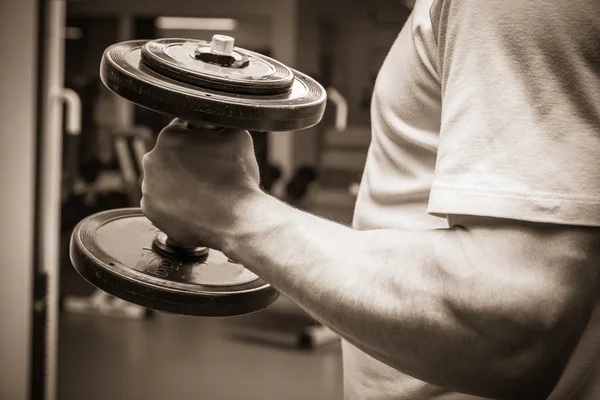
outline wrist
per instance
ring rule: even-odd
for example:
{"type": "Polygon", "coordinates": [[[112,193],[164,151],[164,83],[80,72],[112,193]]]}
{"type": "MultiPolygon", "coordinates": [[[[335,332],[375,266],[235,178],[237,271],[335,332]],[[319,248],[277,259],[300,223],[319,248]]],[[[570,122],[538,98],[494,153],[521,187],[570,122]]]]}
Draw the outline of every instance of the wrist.
{"type": "Polygon", "coordinates": [[[278,200],[260,190],[252,190],[239,199],[232,208],[232,223],[229,229],[220,237],[220,250],[232,258],[238,259],[238,253],[243,251],[243,247],[250,241],[257,237],[263,238],[273,233],[276,228],[273,223],[272,214],[277,206],[283,204],[278,200]]]}

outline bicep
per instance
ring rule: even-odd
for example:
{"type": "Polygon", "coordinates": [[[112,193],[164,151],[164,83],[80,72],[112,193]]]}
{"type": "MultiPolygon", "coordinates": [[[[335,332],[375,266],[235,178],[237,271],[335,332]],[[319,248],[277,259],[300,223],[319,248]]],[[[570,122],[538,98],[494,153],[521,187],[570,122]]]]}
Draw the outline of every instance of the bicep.
{"type": "Polygon", "coordinates": [[[600,228],[582,227],[527,222],[496,218],[453,215],[450,219],[455,240],[466,262],[463,271],[447,271],[458,283],[454,299],[458,299],[455,309],[465,320],[474,321],[474,329],[497,325],[501,340],[504,327],[508,338],[515,332],[546,334],[552,340],[576,341],[584,328],[595,305],[600,284],[600,228]]]}

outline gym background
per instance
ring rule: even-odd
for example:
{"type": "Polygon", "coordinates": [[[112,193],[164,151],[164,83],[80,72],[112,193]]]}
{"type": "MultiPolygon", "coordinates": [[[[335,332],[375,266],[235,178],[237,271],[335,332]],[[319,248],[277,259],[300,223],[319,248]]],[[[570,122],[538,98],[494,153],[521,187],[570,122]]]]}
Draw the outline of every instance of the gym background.
{"type": "Polygon", "coordinates": [[[3,265],[0,269],[0,399],[88,400],[99,399],[342,399],[340,340],[282,296],[267,310],[241,317],[218,319],[178,316],[154,312],[116,299],[94,289],[75,272],[68,257],[68,240],[77,221],[99,211],[139,205],[141,173],[139,161],[169,119],[116,97],[101,84],[98,69],[104,48],[122,40],[179,37],[209,40],[216,32],[236,37],[236,45],[268,55],[317,79],[329,92],[326,115],[317,126],[301,132],[272,133],[253,132],[263,189],[293,204],[329,218],[349,223],[370,137],[369,104],[374,81],[384,57],[410,13],[411,1],[295,0],[1,0],[0,5],[0,70],[1,172],[0,176],[3,265]]]}

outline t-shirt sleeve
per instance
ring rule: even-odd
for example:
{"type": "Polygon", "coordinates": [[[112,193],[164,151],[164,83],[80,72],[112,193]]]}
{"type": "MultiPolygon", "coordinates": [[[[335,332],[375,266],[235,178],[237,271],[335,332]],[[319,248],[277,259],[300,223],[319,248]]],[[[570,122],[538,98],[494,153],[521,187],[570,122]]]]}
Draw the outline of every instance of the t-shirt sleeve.
{"type": "Polygon", "coordinates": [[[442,117],[438,153],[428,209],[429,213],[440,216],[458,214],[475,215],[564,224],[600,226],[600,0],[551,1],[541,0],[435,0],[430,15],[439,54],[437,67],[442,89],[442,117]]]}

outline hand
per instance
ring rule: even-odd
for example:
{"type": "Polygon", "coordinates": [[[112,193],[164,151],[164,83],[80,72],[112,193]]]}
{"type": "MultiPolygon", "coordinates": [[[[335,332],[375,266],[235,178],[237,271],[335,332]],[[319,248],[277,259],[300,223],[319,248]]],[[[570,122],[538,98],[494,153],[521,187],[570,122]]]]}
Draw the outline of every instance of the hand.
{"type": "Polygon", "coordinates": [[[182,245],[202,245],[221,250],[223,242],[236,228],[236,219],[256,194],[261,192],[259,188],[259,171],[250,134],[246,131],[225,129],[213,130],[207,129],[189,128],[186,122],[176,119],[169,125],[163,129],[153,150],[146,154],[143,161],[144,173],[141,206],[143,213],[175,242],[182,245]]]}

